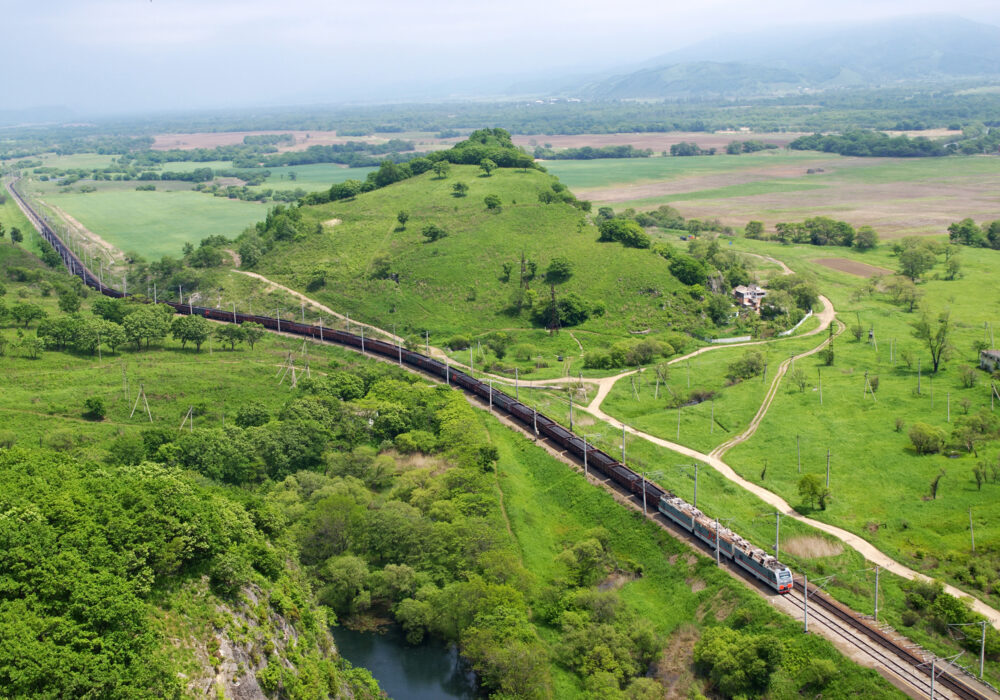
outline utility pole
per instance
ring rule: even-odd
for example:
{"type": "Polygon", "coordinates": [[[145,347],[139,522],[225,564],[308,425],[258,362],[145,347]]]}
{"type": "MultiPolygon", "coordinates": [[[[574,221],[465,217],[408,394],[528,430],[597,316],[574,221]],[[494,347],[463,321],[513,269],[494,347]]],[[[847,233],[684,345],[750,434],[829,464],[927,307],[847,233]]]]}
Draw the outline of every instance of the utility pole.
{"type": "Polygon", "coordinates": [[[425,352],[429,357],[429,331],[425,331],[425,352]]]}
{"type": "Polygon", "coordinates": [[[588,464],[588,455],[589,449],[587,442],[588,438],[602,437],[602,434],[598,433],[593,433],[589,434],[583,433],[584,449],[584,463],[585,475],[589,477],[588,464]]]}
{"type": "Polygon", "coordinates": [[[802,474],[801,473],[801,465],[800,442],[800,436],[796,434],[796,445],[797,457],[798,473],[802,474]]]}
{"type": "Polygon", "coordinates": [[[676,438],[679,442],[680,432],[680,417],[681,411],[679,406],[678,405],[677,412],[677,431],[676,438]]]}
{"type": "Polygon", "coordinates": [[[918,357],[917,361],[918,365],[918,375],[917,394],[920,395],[921,391],[921,359],[918,357]]]}
{"type": "Polygon", "coordinates": [[[971,510],[971,505],[969,509],[970,535],[971,539],[972,550],[972,554],[975,554],[975,543],[973,525],[972,515],[971,510]]]}
{"type": "Polygon", "coordinates": [[[517,366],[515,369],[515,399],[519,401],[519,386],[518,377],[519,375],[517,366]]]}
{"type": "Polygon", "coordinates": [[[625,465],[625,450],[626,428],[624,422],[622,425],[621,457],[621,461],[622,465],[625,465]]]}
{"type": "Polygon", "coordinates": [[[803,582],[804,620],[804,633],[808,633],[808,578],[804,573],[803,578],[803,582]]]}
{"type": "Polygon", "coordinates": [[[361,350],[362,354],[366,353],[365,352],[364,339],[364,327],[362,324],[360,327],[361,350]]]}
{"type": "Polygon", "coordinates": [[[492,380],[489,380],[489,409],[491,413],[492,411],[493,403],[493,399],[492,380]]]}
{"type": "Polygon", "coordinates": [[[831,453],[829,447],[827,451],[826,470],[826,487],[829,487],[830,481],[830,465],[831,453]]]}

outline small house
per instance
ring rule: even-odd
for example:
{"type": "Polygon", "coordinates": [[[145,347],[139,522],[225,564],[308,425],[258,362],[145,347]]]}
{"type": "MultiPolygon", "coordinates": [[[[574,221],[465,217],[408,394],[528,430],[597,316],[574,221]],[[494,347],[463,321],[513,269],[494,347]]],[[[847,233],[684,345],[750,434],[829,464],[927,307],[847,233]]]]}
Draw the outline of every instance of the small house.
{"type": "Polygon", "coordinates": [[[985,350],[981,350],[979,356],[979,368],[992,373],[993,372],[1000,368],[1000,350],[994,349],[989,349],[985,350]]]}
{"type": "Polygon", "coordinates": [[[761,302],[766,295],[766,291],[754,283],[750,285],[740,285],[734,288],[733,293],[737,303],[742,307],[751,308],[758,312],[760,311],[761,302]]]}

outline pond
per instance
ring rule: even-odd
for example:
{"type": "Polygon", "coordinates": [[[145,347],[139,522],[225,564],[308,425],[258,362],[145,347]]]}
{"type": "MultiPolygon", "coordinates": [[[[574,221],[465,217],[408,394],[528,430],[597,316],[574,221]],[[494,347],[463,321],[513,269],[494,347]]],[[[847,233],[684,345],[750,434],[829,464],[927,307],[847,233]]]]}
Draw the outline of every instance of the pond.
{"type": "Polygon", "coordinates": [[[398,626],[389,627],[384,634],[353,631],[339,625],[331,630],[341,655],[355,666],[367,668],[377,680],[381,688],[394,700],[433,700],[442,699],[471,700],[477,697],[475,673],[454,647],[432,642],[414,646],[408,644],[402,631],[398,626]]]}

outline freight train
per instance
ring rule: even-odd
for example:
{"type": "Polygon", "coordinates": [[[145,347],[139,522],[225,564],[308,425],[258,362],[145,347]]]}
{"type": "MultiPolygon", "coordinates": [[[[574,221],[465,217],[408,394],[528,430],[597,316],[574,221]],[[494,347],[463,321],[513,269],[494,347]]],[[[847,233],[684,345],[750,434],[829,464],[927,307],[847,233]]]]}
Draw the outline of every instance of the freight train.
{"type": "MultiPolygon", "coordinates": [[[[246,314],[198,306],[181,302],[163,301],[180,314],[196,314],[212,320],[234,323],[256,322],[269,329],[347,346],[378,355],[438,377],[480,398],[519,421],[537,436],[547,438],[643,501],[655,504],[660,513],[714,549],[781,594],[788,594],[792,588],[792,572],[775,558],[725,527],[720,527],[699,510],[673,494],[660,488],[551,419],[492,386],[440,361],[390,342],[368,338],[345,331],[283,320],[274,317],[246,314]]],[[[25,208],[41,234],[61,256],[68,269],[87,285],[110,297],[119,298],[131,295],[103,284],[30,208],[16,190],[10,189],[25,208]]]]}

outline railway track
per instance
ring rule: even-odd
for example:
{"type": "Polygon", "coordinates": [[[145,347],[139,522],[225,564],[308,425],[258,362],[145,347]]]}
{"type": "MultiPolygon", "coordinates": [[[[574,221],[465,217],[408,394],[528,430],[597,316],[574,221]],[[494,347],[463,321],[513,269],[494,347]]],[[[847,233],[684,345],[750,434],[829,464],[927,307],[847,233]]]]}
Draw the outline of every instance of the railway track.
{"type": "MultiPolygon", "coordinates": [[[[927,661],[822,592],[809,593],[810,617],[843,642],[856,648],[873,663],[919,694],[931,696],[931,670],[927,661]]],[[[13,186],[8,186],[9,191],[43,238],[53,245],[72,274],[79,276],[90,286],[98,286],[96,278],[33,209],[13,186]]],[[[967,700],[1000,700],[1000,695],[985,687],[954,675],[946,669],[936,670],[934,678],[934,696],[967,700]]],[[[565,432],[563,428],[546,417],[518,403],[514,399],[490,388],[489,405],[494,408],[494,395],[498,400],[495,407],[515,424],[521,423],[520,428],[539,437],[539,418],[565,432]],[[505,409],[500,405],[500,397],[509,407],[505,409]]],[[[322,329],[301,324],[277,321],[278,331],[311,337],[327,343],[357,347],[358,337],[345,332],[328,330],[324,337],[322,329]]],[[[180,313],[197,313],[221,322],[237,322],[237,315],[243,320],[263,320],[269,329],[276,323],[274,318],[221,313],[187,304],[171,304],[180,313]]],[[[378,341],[369,341],[370,352],[395,362],[398,354],[399,364],[404,364],[403,348],[378,341]]],[[[405,354],[409,369],[434,376],[433,366],[441,363],[408,350],[405,354]]],[[[463,372],[453,371],[444,374],[445,380],[482,401],[485,397],[462,382],[466,380],[481,384],[463,372]]],[[[641,508],[641,498],[611,479],[602,482],[627,496],[632,505],[641,508]]],[[[801,609],[805,606],[801,584],[797,580],[793,592],[783,596],[801,609]]],[[[578,457],[556,440],[541,436],[563,454],[578,457]]],[[[685,538],[704,551],[703,543],[680,528],[670,527],[671,531],[683,532],[685,538]]],[[[125,296],[121,292],[100,283],[98,291],[116,297],[125,296]]],[[[602,457],[613,463],[601,450],[590,449],[591,458],[602,457]]],[[[365,340],[361,339],[361,351],[365,352],[365,340]]],[[[740,571],[744,578],[757,583],[740,571]]]]}

